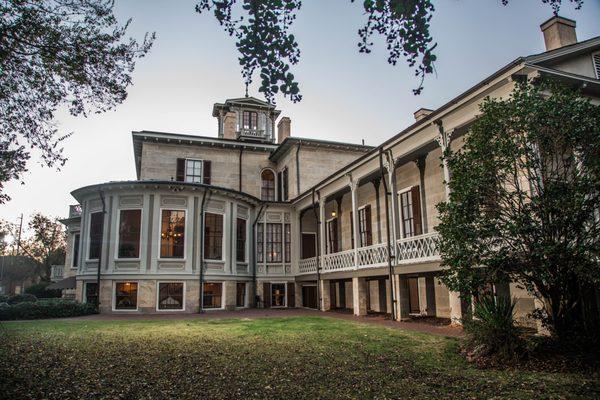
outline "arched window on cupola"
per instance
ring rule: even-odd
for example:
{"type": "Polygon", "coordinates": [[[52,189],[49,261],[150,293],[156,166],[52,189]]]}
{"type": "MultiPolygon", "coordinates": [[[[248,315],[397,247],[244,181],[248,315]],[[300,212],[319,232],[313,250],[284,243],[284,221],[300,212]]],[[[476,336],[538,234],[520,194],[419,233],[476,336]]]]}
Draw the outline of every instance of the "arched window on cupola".
{"type": "Polygon", "coordinates": [[[261,174],[261,200],[270,201],[274,201],[276,196],[275,187],[275,176],[274,172],[270,169],[264,169],[261,174]]]}

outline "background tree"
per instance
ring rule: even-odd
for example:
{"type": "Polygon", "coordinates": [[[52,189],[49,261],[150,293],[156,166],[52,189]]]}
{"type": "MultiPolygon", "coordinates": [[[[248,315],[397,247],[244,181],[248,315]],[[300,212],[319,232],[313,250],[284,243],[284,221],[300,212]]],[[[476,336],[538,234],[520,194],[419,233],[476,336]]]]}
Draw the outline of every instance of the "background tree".
{"type": "Polygon", "coordinates": [[[51,265],[64,265],[65,261],[66,247],[66,234],[63,224],[55,218],[51,218],[40,213],[32,214],[28,227],[31,236],[21,241],[21,245],[22,253],[35,260],[39,266],[38,273],[43,280],[49,281],[51,274],[51,265]]]}
{"type": "Polygon", "coordinates": [[[597,334],[598,318],[596,291],[600,282],[600,197],[600,110],[574,90],[547,82],[536,84],[526,82],[518,84],[508,101],[487,99],[481,107],[481,114],[471,128],[461,149],[444,155],[452,173],[450,201],[439,204],[440,223],[436,229],[441,235],[441,252],[443,263],[448,269],[442,279],[451,289],[465,293],[476,293],[488,282],[516,281],[544,303],[545,315],[538,315],[560,339],[572,339],[571,334],[585,332],[597,334]]]}
{"type": "Polygon", "coordinates": [[[137,59],[147,54],[154,40],[154,34],[146,35],[141,43],[125,36],[130,20],[121,26],[113,15],[113,0],[0,0],[0,204],[10,199],[2,190],[4,182],[21,178],[30,157],[30,149],[39,150],[42,165],[60,167],[67,161],[60,143],[69,135],[59,135],[54,118],[57,109],[63,105],[74,116],[107,111],[124,101],[127,95],[126,89],[132,82],[131,76],[137,59]]]}
{"type": "MultiPolygon", "coordinates": [[[[290,29],[301,6],[301,0],[199,0],[195,9],[199,13],[212,11],[218,22],[230,36],[235,36],[243,78],[247,86],[252,83],[254,73],[258,70],[261,82],[259,89],[270,103],[274,103],[275,94],[281,93],[295,102],[302,100],[297,80],[291,71],[291,66],[296,65],[300,58],[300,48],[290,29]]],[[[434,51],[437,45],[430,34],[430,22],[435,10],[433,0],[363,0],[361,4],[368,19],[358,31],[359,38],[358,47],[360,53],[370,53],[373,45],[372,38],[376,33],[384,37],[388,54],[388,63],[395,65],[403,57],[412,69],[420,83],[413,91],[416,95],[421,93],[425,77],[434,71],[435,56],[434,51]]],[[[540,0],[545,4],[549,4],[556,15],[559,11],[563,0],[540,0]]],[[[579,9],[583,5],[583,0],[567,0],[579,9]]],[[[507,5],[510,0],[502,0],[502,5],[507,5]]]]}

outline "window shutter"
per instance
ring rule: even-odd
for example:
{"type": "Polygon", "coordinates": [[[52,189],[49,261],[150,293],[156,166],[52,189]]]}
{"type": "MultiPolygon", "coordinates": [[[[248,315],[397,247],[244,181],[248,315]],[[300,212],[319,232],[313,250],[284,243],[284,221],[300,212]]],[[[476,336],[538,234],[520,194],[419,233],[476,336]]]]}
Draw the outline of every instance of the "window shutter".
{"type": "Polygon", "coordinates": [[[372,233],[371,212],[371,206],[370,204],[365,207],[365,220],[366,244],[364,245],[368,246],[372,245],[372,233]]]}
{"type": "Polygon", "coordinates": [[[264,308],[269,308],[271,305],[271,296],[270,283],[264,282],[263,285],[263,300],[264,308]]]}
{"type": "Polygon", "coordinates": [[[414,235],[422,235],[422,222],[421,209],[420,194],[420,190],[419,186],[414,186],[411,188],[412,204],[413,211],[414,231],[414,235]]]}
{"type": "Polygon", "coordinates": [[[283,171],[283,200],[287,201],[289,198],[289,184],[288,179],[289,179],[288,175],[288,171],[287,166],[283,171]]]}
{"type": "Polygon", "coordinates": [[[176,173],[176,181],[180,181],[181,182],[185,181],[185,159],[183,158],[178,158],[177,160],[176,173]]]}
{"type": "Polygon", "coordinates": [[[209,161],[205,160],[204,162],[203,160],[203,183],[209,185],[211,184],[211,161],[209,161]]]}
{"type": "Polygon", "coordinates": [[[351,248],[354,249],[354,233],[353,216],[353,211],[350,211],[350,220],[351,238],[351,248]]]}
{"type": "Polygon", "coordinates": [[[277,200],[280,201],[282,200],[282,191],[283,193],[282,186],[282,173],[281,171],[277,173],[277,200]]]}

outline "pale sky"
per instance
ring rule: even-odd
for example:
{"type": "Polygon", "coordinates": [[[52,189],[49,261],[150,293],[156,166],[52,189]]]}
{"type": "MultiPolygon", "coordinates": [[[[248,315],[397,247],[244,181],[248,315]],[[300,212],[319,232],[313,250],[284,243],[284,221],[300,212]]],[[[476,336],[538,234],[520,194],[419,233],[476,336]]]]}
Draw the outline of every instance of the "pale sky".
{"type": "MultiPolygon", "coordinates": [[[[545,51],[539,25],[551,16],[551,9],[539,0],[511,0],[507,7],[501,6],[500,0],[446,0],[437,2],[432,28],[437,47],[436,75],[427,77],[423,94],[415,97],[411,90],[418,84],[411,69],[402,63],[394,67],[387,64],[387,56],[381,38],[374,38],[377,45],[371,55],[359,54],[357,49],[358,31],[366,17],[361,13],[362,1],[336,0],[304,0],[293,29],[301,49],[301,61],[292,71],[299,80],[303,101],[296,104],[279,97],[277,107],[292,120],[292,135],[330,140],[377,145],[412,123],[414,111],[421,107],[435,109],[516,58],[545,51]]],[[[15,222],[21,212],[27,217],[35,211],[64,218],[68,212],[68,205],[76,202],[69,193],[78,187],[115,180],[133,180],[135,176],[131,130],[150,130],[210,136],[217,136],[217,121],[211,115],[213,103],[243,96],[244,90],[233,39],[225,34],[212,15],[194,13],[195,0],[116,0],[116,14],[122,20],[133,19],[129,34],[141,39],[145,31],[156,31],[157,38],[149,55],[138,62],[127,100],[114,111],[85,118],[73,118],[61,112],[57,119],[61,133],[75,132],[64,144],[69,161],[60,171],[41,167],[34,156],[24,177],[25,184],[9,183],[5,190],[13,199],[0,207],[0,217],[15,222]]],[[[583,40],[600,35],[600,0],[587,0],[579,12],[566,0],[560,15],[576,20],[578,40],[583,40]]],[[[260,98],[256,81],[249,94],[260,98]]]]}

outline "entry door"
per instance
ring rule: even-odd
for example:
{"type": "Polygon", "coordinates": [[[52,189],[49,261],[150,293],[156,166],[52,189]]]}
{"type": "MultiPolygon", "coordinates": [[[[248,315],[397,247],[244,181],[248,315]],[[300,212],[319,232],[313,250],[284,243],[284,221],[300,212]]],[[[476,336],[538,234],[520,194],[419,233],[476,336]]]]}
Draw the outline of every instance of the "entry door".
{"type": "Polygon", "coordinates": [[[418,278],[408,278],[409,293],[410,313],[416,314],[420,314],[419,296],[418,287],[418,278]]]}
{"type": "Polygon", "coordinates": [[[316,255],[316,233],[302,233],[302,257],[303,259],[315,257],[316,255]]]}
{"type": "Polygon", "coordinates": [[[317,307],[317,289],[316,285],[312,285],[314,286],[303,286],[302,289],[302,293],[303,307],[316,309],[317,307]]]}
{"type": "Polygon", "coordinates": [[[285,307],[286,305],[285,296],[286,298],[286,287],[285,283],[271,283],[271,307],[285,307]]]}

